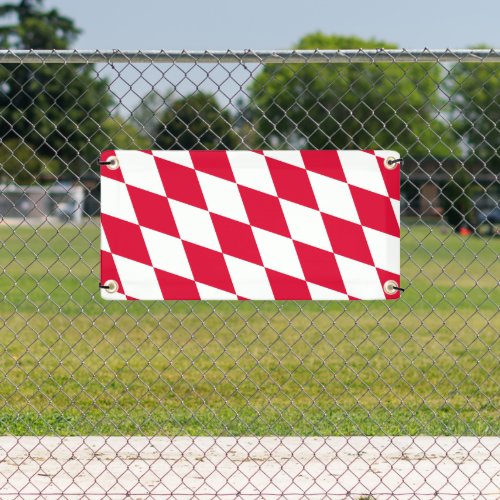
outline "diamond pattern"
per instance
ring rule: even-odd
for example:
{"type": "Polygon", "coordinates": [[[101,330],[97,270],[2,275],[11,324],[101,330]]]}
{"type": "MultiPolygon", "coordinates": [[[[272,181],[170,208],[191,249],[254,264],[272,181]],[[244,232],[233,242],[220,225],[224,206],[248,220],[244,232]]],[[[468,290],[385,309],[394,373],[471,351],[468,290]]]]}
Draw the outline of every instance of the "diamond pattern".
{"type": "Polygon", "coordinates": [[[159,232],[178,237],[179,235],[169,203],[167,197],[132,186],[127,186],[131,202],[134,208],[138,223],[140,226],[152,229],[159,232]]]}
{"type": "Polygon", "coordinates": [[[102,229],[106,237],[110,250],[113,255],[118,255],[134,261],[149,265],[151,265],[151,259],[143,237],[140,226],[112,216],[102,213],[101,218],[102,229]]]}
{"type": "Polygon", "coordinates": [[[156,277],[162,293],[163,299],[168,300],[199,300],[200,296],[196,284],[192,279],[188,279],[181,276],[164,271],[160,269],[155,269],[156,277]]]}
{"type": "MultiPolygon", "coordinates": [[[[140,152],[116,151],[122,175],[103,166],[102,209],[103,254],[101,279],[115,279],[120,285],[117,293],[121,298],[174,300],[179,299],[293,299],[298,300],[325,299],[394,299],[400,294],[387,295],[383,288],[386,279],[399,283],[399,225],[392,204],[399,201],[399,170],[387,170],[372,151],[193,151],[189,152],[149,151],[140,152]]],[[[114,294],[104,289],[101,296],[108,298],[114,294]]]]}
{"type": "Polygon", "coordinates": [[[211,214],[213,224],[218,237],[223,254],[239,258],[258,265],[262,265],[262,260],[250,225],[241,223],[237,221],[215,214],[211,214]]]}
{"type": "Polygon", "coordinates": [[[362,226],[377,230],[385,234],[389,234],[393,236],[399,237],[400,232],[399,225],[394,213],[390,198],[351,185],[350,189],[360,220],[362,226]]]}
{"type": "Polygon", "coordinates": [[[287,237],[291,235],[278,197],[272,196],[265,193],[241,186],[240,189],[241,197],[247,213],[250,224],[255,227],[287,237]]]}
{"type": "MultiPolygon", "coordinates": [[[[187,242],[183,242],[187,258],[191,267],[195,281],[223,291],[233,293],[235,292],[230,275],[225,262],[223,254],[202,246],[187,242]]],[[[204,298],[209,298],[199,294],[204,298]]]]}
{"type": "Polygon", "coordinates": [[[329,151],[313,150],[301,151],[301,153],[305,166],[305,167],[309,172],[313,172],[339,181],[346,182],[346,178],[338,152],[333,150],[329,151]]]}
{"type": "MultiPolygon", "coordinates": [[[[155,156],[159,174],[167,197],[174,200],[203,209],[207,209],[205,198],[202,191],[195,171],[183,165],[166,160],[155,156]]],[[[136,171],[141,169],[136,167],[142,163],[139,162],[134,164],[136,171]]],[[[143,175],[147,175],[145,171],[143,175]]]]}
{"type": "Polygon", "coordinates": [[[319,248],[296,241],[295,246],[304,274],[306,281],[313,284],[319,285],[325,288],[340,292],[345,294],[345,287],[333,252],[326,251],[319,248]]]}
{"type": "Polygon", "coordinates": [[[318,210],[318,206],[314,194],[310,185],[309,179],[305,170],[298,168],[290,168],[290,164],[271,158],[267,158],[269,169],[279,198],[297,203],[297,204],[318,210]]]}
{"type": "Polygon", "coordinates": [[[365,238],[362,226],[340,218],[331,216],[327,214],[323,214],[323,219],[332,247],[334,254],[341,255],[373,266],[373,258],[365,238]]]}

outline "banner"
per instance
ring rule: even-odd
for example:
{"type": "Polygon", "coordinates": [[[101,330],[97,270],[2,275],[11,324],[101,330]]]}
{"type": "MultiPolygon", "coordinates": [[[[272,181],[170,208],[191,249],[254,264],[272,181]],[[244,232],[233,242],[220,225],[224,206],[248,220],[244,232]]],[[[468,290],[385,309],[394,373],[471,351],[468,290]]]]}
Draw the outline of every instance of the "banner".
{"type": "Polygon", "coordinates": [[[117,151],[105,151],[101,157],[101,297],[110,300],[347,300],[397,299],[400,293],[399,154],[392,151],[311,151],[117,151]]]}

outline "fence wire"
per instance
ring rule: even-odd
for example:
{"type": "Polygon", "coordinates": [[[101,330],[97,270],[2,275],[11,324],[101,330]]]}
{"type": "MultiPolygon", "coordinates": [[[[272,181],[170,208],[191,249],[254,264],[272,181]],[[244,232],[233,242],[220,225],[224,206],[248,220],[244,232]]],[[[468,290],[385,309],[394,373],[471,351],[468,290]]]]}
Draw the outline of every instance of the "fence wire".
{"type": "Polygon", "coordinates": [[[500,54],[482,50],[402,51],[397,50],[244,52],[0,51],[0,290],[2,294],[0,350],[0,497],[159,498],[500,498],[499,371],[500,183],[500,54]],[[99,295],[99,180],[97,159],[102,149],[394,149],[404,157],[401,181],[401,275],[406,291],[398,302],[104,302],[99,295]]]}

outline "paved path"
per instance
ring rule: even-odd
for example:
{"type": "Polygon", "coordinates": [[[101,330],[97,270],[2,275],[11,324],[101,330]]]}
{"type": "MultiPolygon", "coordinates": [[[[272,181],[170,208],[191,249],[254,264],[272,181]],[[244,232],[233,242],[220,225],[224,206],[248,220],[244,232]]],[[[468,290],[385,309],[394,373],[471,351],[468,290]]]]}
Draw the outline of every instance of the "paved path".
{"type": "Polygon", "coordinates": [[[357,498],[370,494],[374,499],[477,498],[500,499],[500,438],[448,437],[382,437],[280,438],[270,437],[258,438],[156,437],[151,439],[144,437],[0,437],[0,499],[21,498],[87,498],[91,499],[118,498],[142,499],[153,498],[238,498],[242,499],[271,498],[357,498]]]}

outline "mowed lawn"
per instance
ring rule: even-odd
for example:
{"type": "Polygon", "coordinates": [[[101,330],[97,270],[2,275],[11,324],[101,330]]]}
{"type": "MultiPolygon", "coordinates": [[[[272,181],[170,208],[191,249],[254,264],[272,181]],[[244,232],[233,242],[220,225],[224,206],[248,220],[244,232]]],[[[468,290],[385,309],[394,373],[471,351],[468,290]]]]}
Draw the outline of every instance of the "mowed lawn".
{"type": "Polygon", "coordinates": [[[112,303],[101,300],[98,291],[99,261],[99,232],[95,220],[82,228],[41,226],[37,228],[0,226],[0,290],[3,296],[0,305],[0,433],[5,434],[83,434],[246,435],[457,434],[498,435],[500,430],[499,313],[500,239],[465,237],[418,224],[402,231],[402,284],[412,283],[399,301],[338,303],[280,302],[152,302],[112,303]]]}

